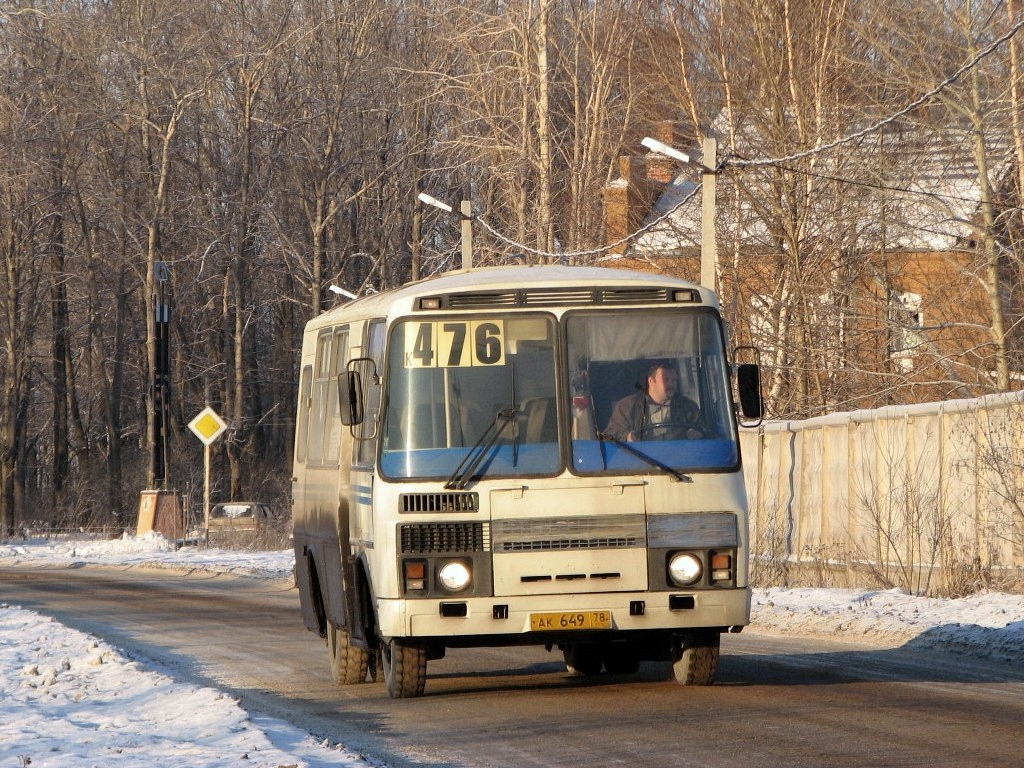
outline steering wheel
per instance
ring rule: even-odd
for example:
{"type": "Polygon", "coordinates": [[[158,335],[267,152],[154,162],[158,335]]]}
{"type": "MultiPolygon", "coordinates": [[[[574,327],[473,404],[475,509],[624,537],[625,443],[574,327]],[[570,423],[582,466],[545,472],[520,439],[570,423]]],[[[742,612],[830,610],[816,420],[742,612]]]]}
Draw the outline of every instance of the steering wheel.
{"type": "Polygon", "coordinates": [[[647,423],[641,426],[637,439],[642,440],[658,439],[662,440],[699,439],[704,437],[703,429],[694,424],[675,421],[647,423]]]}

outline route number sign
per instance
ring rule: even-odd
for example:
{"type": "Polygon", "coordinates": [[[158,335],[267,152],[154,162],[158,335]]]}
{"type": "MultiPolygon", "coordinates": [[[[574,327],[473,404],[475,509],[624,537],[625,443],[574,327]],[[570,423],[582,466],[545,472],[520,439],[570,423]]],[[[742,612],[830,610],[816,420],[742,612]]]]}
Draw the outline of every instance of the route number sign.
{"type": "Polygon", "coordinates": [[[503,365],[505,361],[505,335],[504,322],[500,320],[484,320],[462,321],[441,320],[412,323],[405,337],[405,367],[413,368],[489,366],[503,365]]]}

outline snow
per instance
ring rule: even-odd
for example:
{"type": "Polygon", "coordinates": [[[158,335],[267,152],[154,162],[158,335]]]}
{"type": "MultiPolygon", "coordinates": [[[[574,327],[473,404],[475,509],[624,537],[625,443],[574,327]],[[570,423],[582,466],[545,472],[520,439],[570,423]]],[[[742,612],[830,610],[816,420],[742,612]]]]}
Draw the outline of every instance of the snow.
{"type": "MultiPolygon", "coordinates": [[[[369,762],[337,745],[325,744],[285,723],[245,712],[235,700],[215,689],[179,683],[158,671],[147,669],[114,647],[39,614],[0,601],[0,766],[47,766],[218,766],[244,760],[247,766],[367,767],[369,762]]],[[[954,600],[909,596],[896,591],[773,588],[754,590],[751,631],[792,635],[824,635],[881,646],[942,649],[997,661],[1024,662],[1024,596],[990,592],[954,600]]],[[[266,552],[190,547],[177,548],[155,533],[109,541],[24,542],[0,544],[0,564],[41,566],[104,565],[156,567],[237,573],[272,579],[291,577],[293,551],[266,552]]]]}

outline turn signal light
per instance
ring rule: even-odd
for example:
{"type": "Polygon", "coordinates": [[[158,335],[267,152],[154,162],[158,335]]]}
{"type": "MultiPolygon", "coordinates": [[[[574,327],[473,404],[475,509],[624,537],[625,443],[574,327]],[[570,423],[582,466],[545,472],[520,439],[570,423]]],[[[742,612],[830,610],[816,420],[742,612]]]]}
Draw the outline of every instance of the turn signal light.
{"type": "Polygon", "coordinates": [[[730,581],[732,578],[732,558],[730,554],[718,553],[711,553],[711,577],[713,581],[730,581]]]}
{"type": "Polygon", "coordinates": [[[406,561],[403,563],[405,586],[407,590],[424,590],[426,587],[426,565],[424,561],[406,561]]]}

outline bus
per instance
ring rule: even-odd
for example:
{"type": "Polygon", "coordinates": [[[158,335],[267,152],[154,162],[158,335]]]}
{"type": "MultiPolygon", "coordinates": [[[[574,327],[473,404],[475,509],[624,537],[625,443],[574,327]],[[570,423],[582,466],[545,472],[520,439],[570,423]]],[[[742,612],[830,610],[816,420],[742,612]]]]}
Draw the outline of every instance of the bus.
{"type": "Polygon", "coordinates": [[[312,319],[305,328],[301,355],[292,494],[296,582],[304,624],[326,641],[332,676],[342,686],[374,681],[380,671],[392,699],[423,694],[428,664],[456,648],[539,644],[562,653],[567,671],[578,675],[636,674],[642,661],[661,661],[681,685],[708,685],[715,680],[722,632],[738,632],[750,621],[748,514],[738,435],[740,419],[760,419],[761,399],[757,362],[733,363],[716,294],[697,284],[657,275],[611,268],[540,265],[464,269],[347,302],[312,319]],[[661,414],[651,418],[651,387],[674,383],[672,398],[660,397],[661,414]],[[631,406],[642,422],[614,431],[631,406]]]}

